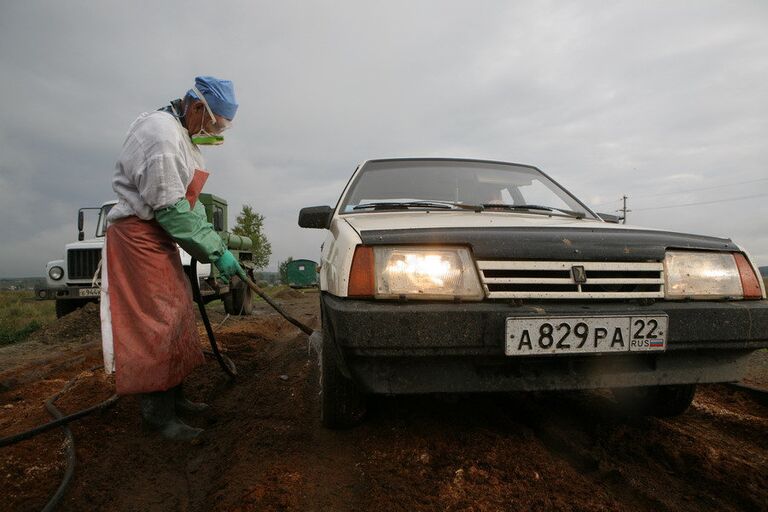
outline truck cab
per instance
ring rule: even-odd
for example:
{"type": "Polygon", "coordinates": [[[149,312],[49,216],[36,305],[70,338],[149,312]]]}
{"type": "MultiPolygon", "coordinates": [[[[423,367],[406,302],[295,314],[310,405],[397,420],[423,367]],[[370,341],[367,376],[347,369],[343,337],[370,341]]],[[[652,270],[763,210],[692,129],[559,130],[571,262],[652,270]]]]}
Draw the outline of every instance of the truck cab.
{"type": "MultiPolygon", "coordinates": [[[[35,288],[36,300],[55,300],[57,317],[61,317],[72,312],[90,302],[98,302],[100,297],[100,263],[107,225],[107,215],[117,201],[106,201],[99,207],[79,208],[77,221],[78,229],[78,240],[65,245],[64,258],[47,262],[45,273],[46,284],[35,288]],[[99,211],[95,229],[86,237],[85,216],[86,211],[99,211]]],[[[236,277],[225,286],[217,282],[218,271],[213,265],[206,263],[197,263],[196,272],[204,302],[220,299],[224,302],[225,310],[231,314],[250,314],[252,310],[250,289],[236,277]]],[[[205,208],[208,219],[232,252],[240,261],[247,273],[252,275],[253,267],[252,242],[250,238],[232,234],[227,231],[227,201],[215,195],[203,193],[198,197],[205,208]]],[[[187,252],[179,248],[181,262],[189,276],[191,257],[187,252]]]]}

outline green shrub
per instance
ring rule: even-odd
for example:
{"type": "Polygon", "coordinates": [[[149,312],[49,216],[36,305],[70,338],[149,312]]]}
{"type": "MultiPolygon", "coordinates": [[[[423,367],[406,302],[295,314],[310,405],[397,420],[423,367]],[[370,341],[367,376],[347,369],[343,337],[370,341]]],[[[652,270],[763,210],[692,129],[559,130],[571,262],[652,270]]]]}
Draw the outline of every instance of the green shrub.
{"type": "Polygon", "coordinates": [[[22,341],[46,324],[55,320],[55,306],[54,301],[34,301],[32,292],[24,291],[0,291],[0,345],[15,343],[22,341]]]}

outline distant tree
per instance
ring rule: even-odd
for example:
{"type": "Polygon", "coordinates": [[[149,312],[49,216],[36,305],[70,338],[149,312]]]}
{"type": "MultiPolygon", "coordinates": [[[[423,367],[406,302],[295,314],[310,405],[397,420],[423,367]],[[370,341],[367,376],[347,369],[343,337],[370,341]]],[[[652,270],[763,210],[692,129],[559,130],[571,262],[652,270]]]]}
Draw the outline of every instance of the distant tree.
{"type": "Polygon", "coordinates": [[[280,279],[281,284],[288,284],[288,277],[287,272],[288,264],[293,261],[293,257],[289,257],[284,261],[280,262],[278,268],[280,279]]]}
{"type": "Polygon", "coordinates": [[[253,261],[256,268],[263,268],[268,264],[271,254],[271,245],[263,231],[264,216],[254,211],[251,206],[245,204],[236,219],[236,226],[232,229],[232,233],[237,235],[249,237],[253,242],[252,253],[253,251],[253,261]]]}

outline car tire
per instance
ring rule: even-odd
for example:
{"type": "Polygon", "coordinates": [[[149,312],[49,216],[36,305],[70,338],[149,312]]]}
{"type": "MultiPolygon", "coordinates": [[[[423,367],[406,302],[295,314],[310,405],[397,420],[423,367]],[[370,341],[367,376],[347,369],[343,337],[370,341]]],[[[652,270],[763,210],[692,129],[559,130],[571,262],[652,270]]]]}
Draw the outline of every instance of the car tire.
{"type": "Polygon", "coordinates": [[[231,315],[242,315],[244,316],[252,314],[253,310],[252,295],[251,289],[239,277],[235,276],[231,279],[229,287],[230,291],[223,298],[225,312],[231,315]]]}
{"type": "Polygon", "coordinates": [[[71,299],[67,300],[56,300],[55,305],[56,317],[61,318],[69,314],[82,307],[86,304],[91,301],[83,299],[71,299]]]}
{"type": "Polygon", "coordinates": [[[617,388],[612,391],[621,409],[630,414],[660,417],[665,418],[678,416],[686,411],[691,404],[696,390],[696,384],[687,384],[683,385],[673,385],[621,388],[617,388]]]}
{"type": "Polygon", "coordinates": [[[356,426],[363,420],[366,411],[365,396],[359,389],[354,381],[344,376],[339,368],[332,344],[333,340],[328,330],[324,327],[323,332],[322,348],[319,354],[320,362],[320,380],[321,422],[324,427],[331,429],[344,429],[356,426]]]}

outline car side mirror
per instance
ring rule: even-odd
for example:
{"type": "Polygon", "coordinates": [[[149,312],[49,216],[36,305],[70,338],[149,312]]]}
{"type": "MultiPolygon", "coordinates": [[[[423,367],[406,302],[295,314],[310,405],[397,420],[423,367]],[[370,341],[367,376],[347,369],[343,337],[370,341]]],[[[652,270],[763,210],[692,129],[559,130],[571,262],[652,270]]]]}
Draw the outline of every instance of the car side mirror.
{"type": "Polygon", "coordinates": [[[299,226],[305,228],[326,229],[330,228],[330,224],[333,213],[333,209],[328,206],[314,206],[302,208],[300,211],[298,222],[299,226]]]}
{"type": "Polygon", "coordinates": [[[621,217],[620,217],[616,215],[604,213],[600,213],[598,212],[597,214],[603,221],[611,223],[617,223],[617,224],[621,222],[621,217]]]}
{"type": "Polygon", "coordinates": [[[78,241],[83,241],[84,239],[84,231],[83,233],[84,225],[84,212],[80,209],[78,212],[78,219],[77,223],[78,231],[78,241]]]}

